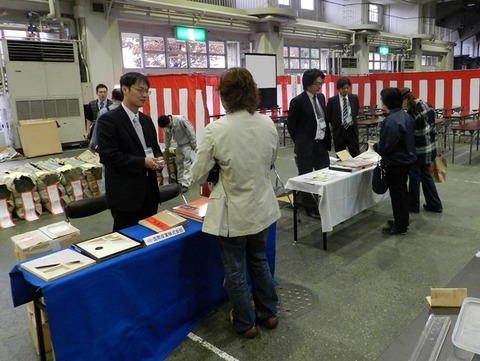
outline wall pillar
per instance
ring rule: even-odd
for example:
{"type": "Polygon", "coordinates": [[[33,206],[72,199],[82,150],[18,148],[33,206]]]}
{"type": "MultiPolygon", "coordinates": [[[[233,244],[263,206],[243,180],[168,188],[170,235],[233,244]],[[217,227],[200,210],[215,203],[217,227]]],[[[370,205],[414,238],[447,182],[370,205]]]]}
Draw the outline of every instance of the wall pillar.
{"type": "Polygon", "coordinates": [[[88,71],[90,81],[94,87],[99,83],[104,83],[109,89],[109,94],[115,85],[119,83],[119,80],[122,74],[122,64],[120,34],[118,24],[118,20],[106,20],[104,14],[91,13],[85,18],[86,28],[86,61],[88,65],[87,73],[88,71]],[[119,54],[113,57],[112,54],[119,54]]]}
{"type": "Polygon", "coordinates": [[[357,61],[357,69],[359,75],[368,74],[369,72],[369,46],[367,40],[367,35],[356,35],[355,42],[355,56],[358,60],[357,61]]]}
{"type": "Polygon", "coordinates": [[[284,75],[284,54],[283,56],[284,41],[283,36],[280,35],[277,30],[279,27],[270,23],[265,23],[267,24],[262,24],[260,31],[250,36],[250,40],[253,41],[254,51],[255,53],[268,54],[276,54],[277,70],[277,76],[284,75]]]}

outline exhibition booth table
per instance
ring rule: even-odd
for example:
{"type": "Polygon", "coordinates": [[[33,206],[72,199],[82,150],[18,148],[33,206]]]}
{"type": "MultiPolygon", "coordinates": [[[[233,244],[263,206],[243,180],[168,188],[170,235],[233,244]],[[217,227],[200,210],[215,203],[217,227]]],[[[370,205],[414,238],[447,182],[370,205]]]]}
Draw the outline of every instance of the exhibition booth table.
{"type": "MultiPolygon", "coordinates": [[[[426,306],[410,324],[405,329],[393,343],[389,346],[376,361],[403,361],[407,360],[418,361],[428,360],[445,361],[480,361],[480,355],[457,347],[453,344],[452,335],[456,325],[460,307],[434,307],[426,306]],[[450,319],[450,324],[443,339],[436,335],[435,330],[427,328],[429,317],[433,316],[450,319]]],[[[478,281],[480,270],[480,258],[474,257],[467,264],[447,285],[448,288],[466,288],[468,291],[468,297],[480,298],[480,284],[478,281]]],[[[469,332],[476,334],[477,346],[478,349],[478,313],[476,313],[477,318],[471,318],[473,328],[469,332]]]]}
{"type": "MultiPolygon", "coordinates": [[[[320,214],[323,237],[323,249],[327,250],[327,240],[326,233],[332,231],[334,226],[351,218],[366,209],[375,205],[389,196],[389,192],[382,195],[375,194],[372,190],[372,175],[374,166],[349,173],[340,171],[331,170],[327,168],[298,176],[288,179],[285,189],[294,191],[294,210],[293,214],[294,228],[294,242],[297,242],[297,192],[304,192],[318,195],[318,209],[320,214]]],[[[372,160],[376,163],[376,158],[372,160]]]]}
{"type": "MultiPolygon", "coordinates": [[[[53,348],[57,360],[79,361],[92,360],[161,360],[174,350],[190,331],[226,297],[223,285],[224,274],[216,237],[201,232],[202,223],[189,221],[184,233],[140,249],[135,250],[104,261],[53,281],[46,282],[27,272],[21,270],[18,264],[9,273],[14,307],[43,297],[47,312],[53,348]]],[[[268,229],[267,254],[273,276],[275,264],[276,223],[268,229]]],[[[140,240],[155,233],[140,225],[120,231],[131,238],[140,240]]]]}

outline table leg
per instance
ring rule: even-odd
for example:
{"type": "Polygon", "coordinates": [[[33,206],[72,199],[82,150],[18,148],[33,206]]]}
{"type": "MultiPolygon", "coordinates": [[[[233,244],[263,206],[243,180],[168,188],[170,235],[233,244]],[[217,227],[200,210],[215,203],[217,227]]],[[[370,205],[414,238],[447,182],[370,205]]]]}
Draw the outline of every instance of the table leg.
{"type": "Polygon", "coordinates": [[[298,209],[297,202],[297,191],[293,191],[293,218],[294,226],[293,224],[294,232],[294,244],[298,243],[297,242],[297,213],[298,209]]]}
{"type": "Polygon", "coordinates": [[[40,301],[38,294],[34,291],[34,301],[33,299],[34,307],[34,314],[36,326],[36,331],[39,351],[40,361],[47,361],[46,355],[44,339],[43,328],[41,316],[41,309],[43,305],[40,301]]]}
{"type": "Polygon", "coordinates": [[[325,250],[327,250],[327,233],[325,232],[323,232],[323,250],[327,251],[325,250]]]}
{"type": "Polygon", "coordinates": [[[456,130],[454,130],[452,129],[453,134],[453,138],[452,142],[453,140],[452,151],[452,164],[454,163],[454,159],[455,147],[456,130]]]}
{"type": "Polygon", "coordinates": [[[472,156],[473,142],[474,135],[474,131],[469,131],[470,135],[470,148],[469,161],[469,165],[471,165],[472,156]]]}

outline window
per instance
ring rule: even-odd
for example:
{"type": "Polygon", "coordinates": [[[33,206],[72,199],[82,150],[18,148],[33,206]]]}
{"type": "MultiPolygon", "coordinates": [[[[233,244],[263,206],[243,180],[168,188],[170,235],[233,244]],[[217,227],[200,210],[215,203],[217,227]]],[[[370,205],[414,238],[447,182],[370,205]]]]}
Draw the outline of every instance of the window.
{"type": "MultiPolygon", "coordinates": [[[[295,74],[295,70],[303,72],[303,71],[314,68],[321,69],[321,65],[327,61],[323,59],[325,56],[322,50],[317,48],[301,47],[293,47],[285,46],[283,50],[284,60],[284,68],[292,70],[295,74]]],[[[328,57],[328,50],[326,53],[328,57]]]]}
{"type": "Polygon", "coordinates": [[[422,66],[438,66],[439,62],[439,58],[438,56],[428,55],[423,55],[422,58],[421,62],[422,66]]]}
{"type": "Polygon", "coordinates": [[[217,69],[225,69],[227,56],[226,49],[226,43],[222,41],[215,41],[203,42],[178,40],[174,38],[167,38],[160,36],[145,36],[135,33],[121,33],[123,65],[127,69],[175,69],[206,69],[210,68],[217,69]]]}
{"type": "Polygon", "coordinates": [[[225,44],[224,42],[214,41],[209,41],[209,62],[210,68],[226,68],[226,57],[225,44]]]}
{"type": "Polygon", "coordinates": [[[301,9],[310,10],[314,10],[314,1],[312,0],[302,0],[300,1],[301,5],[301,9]]]}
{"type": "Polygon", "coordinates": [[[134,69],[143,68],[142,53],[142,48],[140,44],[140,35],[131,33],[121,33],[122,51],[122,55],[124,68],[130,68],[134,69]]]}
{"type": "Polygon", "coordinates": [[[389,55],[382,55],[374,52],[370,52],[369,55],[369,71],[375,72],[386,71],[390,70],[389,67],[389,55]]]}
{"type": "Polygon", "coordinates": [[[278,5],[290,6],[290,0],[278,0],[278,5]]]}
{"type": "Polygon", "coordinates": [[[154,67],[157,68],[166,68],[165,47],[164,37],[151,37],[145,36],[143,39],[144,57],[145,67],[150,68],[154,67]]]}
{"type": "Polygon", "coordinates": [[[207,55],[207,42],[202,42],[188,41],[188,45],[189,61],[189,68],[208,68],[207,55]]]}
{"type": "Polygon", "coordinates": [[[378,24],[379,22],[379,6],[375,4],[368,4],[369,23],[373,23],[378,24]]]}

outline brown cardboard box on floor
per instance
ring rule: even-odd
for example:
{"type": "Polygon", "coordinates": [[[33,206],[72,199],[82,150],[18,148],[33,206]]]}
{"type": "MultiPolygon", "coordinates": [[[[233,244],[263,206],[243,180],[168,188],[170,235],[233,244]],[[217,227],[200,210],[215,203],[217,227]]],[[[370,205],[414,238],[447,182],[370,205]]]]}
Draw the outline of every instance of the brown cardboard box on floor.
{"type": "Polygon", "coordinates": [[[20,120],[17,128],[24,155],[28,158],[44,155],[54,154],[63,152],[58,128],[58,124],[56,120],[48,118],[49,119],[20,120]]]}
{"type": "Polygon", "coordinates": [[[78,229],[67,222],[63,221],[41,227],[37,230],[31,231],[17,235],[11,237],[12,244],[15,256],[18,261],[20,261],[45,254],[69,246],[69,245],[80,241],[80,232],[78,229]]]}
{"type": "MultiPolygon", "coordinates": [[[[33,343],[37,354],[39,354],[39,345],[37,335],[36,322],[34,314],[33,302],[27,306],[29,322],[29,327],[33,343]]],[[[52,347],[50,334],[48,320],[44,311],[41,311],[42,319],[42,328],[44,340],[45,352],[49,352],[52,351],[52,347]]]]}

